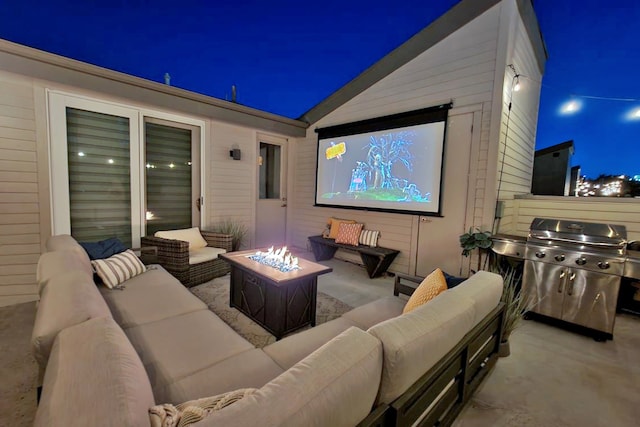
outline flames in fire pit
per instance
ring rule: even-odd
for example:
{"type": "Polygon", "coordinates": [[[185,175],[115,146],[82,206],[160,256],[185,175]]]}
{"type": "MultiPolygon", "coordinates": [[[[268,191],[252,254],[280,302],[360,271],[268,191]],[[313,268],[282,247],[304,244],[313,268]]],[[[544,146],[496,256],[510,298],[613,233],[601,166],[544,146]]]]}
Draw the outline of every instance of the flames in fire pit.
{"type": "Polygon", "coordinates": [[[262,264],[275,268],[282,272],[287,272],[299,269],[298,258],[294,256],[288,251],[286,246],[276,249],[272,245],[266,252],[258,251],[255,254],[247,256],[251,259],[262,264]]]}

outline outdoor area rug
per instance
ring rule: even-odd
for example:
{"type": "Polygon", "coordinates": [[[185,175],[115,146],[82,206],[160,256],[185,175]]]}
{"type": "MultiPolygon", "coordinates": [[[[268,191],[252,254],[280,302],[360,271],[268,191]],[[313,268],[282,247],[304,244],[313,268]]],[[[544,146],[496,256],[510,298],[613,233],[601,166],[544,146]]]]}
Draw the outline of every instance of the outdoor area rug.
{"type": "MultiPolygon", "coordinates": [[[[236,309],[229,307],[229,274],[200,285],[190,288],[191,292],[204,302],[218,316],[233,329],[255,346],[261,348],[276,341],[274,336],[236,309]]],[[[317,292],[316,326],[339,317],[343,314],[352,309],[352,307],[333,297],[321,292],[317,292]]]]}

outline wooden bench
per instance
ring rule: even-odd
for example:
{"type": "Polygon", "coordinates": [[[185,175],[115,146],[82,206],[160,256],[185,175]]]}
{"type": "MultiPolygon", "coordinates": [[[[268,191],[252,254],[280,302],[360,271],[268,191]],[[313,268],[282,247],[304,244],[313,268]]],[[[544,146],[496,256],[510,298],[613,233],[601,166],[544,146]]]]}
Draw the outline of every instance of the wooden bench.
{"type": "Polygon", "coordinates": [[[320,235],[308,237],[316,261],[319,261],[331,259],[339,248],[358,252],[367,271],[370,278],[374,278],[383,275],[400,251],[392,249],[380,247],[370,247],[365,245],[355,246],[344,244],[336,243],[334,239],[324,238],[320,235]]]}

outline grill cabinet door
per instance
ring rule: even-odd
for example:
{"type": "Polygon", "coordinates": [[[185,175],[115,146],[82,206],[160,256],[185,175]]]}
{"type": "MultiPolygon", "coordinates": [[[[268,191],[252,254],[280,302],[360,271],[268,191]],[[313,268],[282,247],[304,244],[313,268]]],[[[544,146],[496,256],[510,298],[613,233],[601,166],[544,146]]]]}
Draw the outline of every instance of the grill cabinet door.
{"type": "Polygon", "coordinates": [[[612,334],[613,330],[620,280],[618,276],[579,269],[568,269],[567,278],[562,314],[562,320],[612,334]]]}
{"type": "Polygon", "coordinates": [[[525,295],[532,307],[531,311],[537,313],[559,319],[562,319],[562,314],[564,295],[566,284],[567,269],[560,265],[555,265],[537,261],[526,260],[524,264],[523,287],[525,295]]]}

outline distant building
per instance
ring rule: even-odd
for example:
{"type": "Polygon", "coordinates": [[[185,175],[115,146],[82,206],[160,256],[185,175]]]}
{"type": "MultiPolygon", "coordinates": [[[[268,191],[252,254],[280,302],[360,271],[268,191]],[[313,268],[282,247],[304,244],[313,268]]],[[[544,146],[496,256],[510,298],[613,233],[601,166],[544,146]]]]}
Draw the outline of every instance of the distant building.
{"type": "MultiPolygon", "coordinates": [[[[573,139],[544,149],[535,151],[532,184],[532,193],[535,195],[545,195],[566,196],[570,195],[572,172],[570,164],[571,157],[574,153],[574,146],[573,139]]],[[[579,170],[575,177],[579,176],[579,170]]]]}

